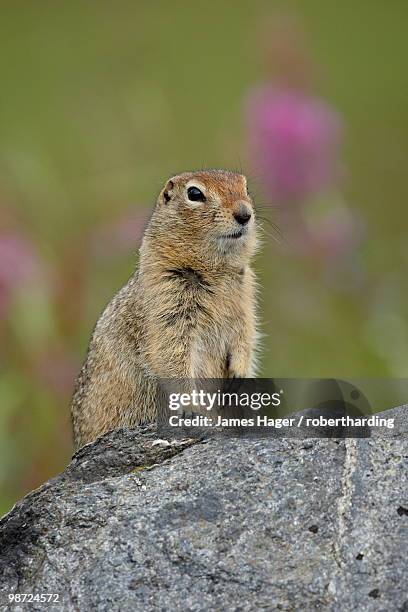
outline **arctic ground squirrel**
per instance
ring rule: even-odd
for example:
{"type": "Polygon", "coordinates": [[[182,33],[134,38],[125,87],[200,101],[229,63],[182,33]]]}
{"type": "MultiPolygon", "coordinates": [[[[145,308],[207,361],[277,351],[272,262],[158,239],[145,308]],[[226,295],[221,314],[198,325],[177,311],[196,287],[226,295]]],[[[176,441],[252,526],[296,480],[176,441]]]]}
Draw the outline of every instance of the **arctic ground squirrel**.
{"type": "Polygon", "coordinates": [[[256,339],[256,291],[254,274],[249,265],[257,245],[255,212],[245,176],[224,170],[205,170],[185,173],[170,178],[162,189],[143,237],[137,269],[128,282],[115,296],[99,318],[90,341],[87,357],[77,380],[71,407],[75,447],[79,448],[110,430],[154,421],[156,417],[158,381],[165,378],[244,378],[254,376],[256,339]]]}

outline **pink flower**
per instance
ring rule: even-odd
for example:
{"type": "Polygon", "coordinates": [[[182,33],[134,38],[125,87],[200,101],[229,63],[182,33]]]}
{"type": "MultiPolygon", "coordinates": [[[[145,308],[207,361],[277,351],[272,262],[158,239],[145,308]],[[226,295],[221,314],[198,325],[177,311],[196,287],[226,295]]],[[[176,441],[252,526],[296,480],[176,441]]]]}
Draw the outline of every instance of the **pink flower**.
{"type": "Polygon", "coordinates": [[[63,398],[68,397],[72,392],[76,375],[78,374],[80,366],[77,359],[72,356],[61,347],[57,348],[48,349],[43,353],[36,357],[35,368],[35,373],[38,378],[47,388],[52,390],[57,395],[63,398]]]}
{"type": "Polygon", "coordinates": [[[108,258],[120,256],[136,251],[140,244],[144,228],[148,219],[148,213],[143,209],[139,209],[128,211],[110,222],[100,226],[94,231],[91,239],[92,249],[97,256],[101,258],[108,258]]]}
{"type": "Polygon", "coordinates": [[[320,193],[332,185],[338,177],[339,170],[338,155],[340,135],[340,121],[338,116],[329,106],[319,99],[295,90],[276,89],[271,86],[263,86],[255,91],[250,98],[248,106],[248,125],[252,160],[255,171],[260,174],[268,195],[279,203],[303,201],[320,193]]]}
{"type": "Polygon", "coordinates": [[[0,317],[5,317],[15,291],[20,287],[30,280],[35,277],[39,270],[39,264],[37,256],[33,247],[27,239],[9,231],[4,232],[0,232],[0,317]]]}
{"type": "Polygon", "coordinates": [[[314,249],[323,256],[324,259],[338,259],[354,252],[360,241],[363,229],[361,224],[351,213],[348,209],[343,206],[341,207],[335,207],[324,216],[316,226],[315,230],[312,235],[314,249]]]}

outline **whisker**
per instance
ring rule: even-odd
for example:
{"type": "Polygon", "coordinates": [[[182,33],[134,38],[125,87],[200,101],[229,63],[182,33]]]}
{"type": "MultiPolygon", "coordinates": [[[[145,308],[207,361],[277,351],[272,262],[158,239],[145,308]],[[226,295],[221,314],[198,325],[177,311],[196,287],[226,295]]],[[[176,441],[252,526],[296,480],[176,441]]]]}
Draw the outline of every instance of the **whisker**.
{"type": "Polygon", "coordinates": [[[258,217],[260,221],[260,225],[259,226],[261,230],[267,237],[271,238],[279,244],[282,244],[286,246],[290,246],[288,241],[286,237],[280,227],[275,223],[269,219],[262,218],[258,217]],[[269,226],[267,229],[263,224],[268,222],[269,226]]]}
{"type": "Polygon", "coordinates": [[[258,209],[267,211],[268,210],[277,210],[282,209],[282,205],[277,203],[272,203],[256,202],[255,204],[255,208],[258,209]]]}

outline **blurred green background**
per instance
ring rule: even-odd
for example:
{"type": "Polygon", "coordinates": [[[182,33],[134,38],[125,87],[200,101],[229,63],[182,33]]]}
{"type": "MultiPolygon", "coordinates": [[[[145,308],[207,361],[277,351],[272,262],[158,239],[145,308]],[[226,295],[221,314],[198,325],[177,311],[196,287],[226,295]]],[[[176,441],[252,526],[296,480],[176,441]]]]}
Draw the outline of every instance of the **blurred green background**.
{"type": "Polygon", "coordinates": [[[90,332],[102,308],[132,272],[143,226],[163,181],[172,173],[202,167],[244,168],[261,208],[261,216],[279,224],[284,239],[277,242],[268,220],[264,220],[263,248],[255,263],[260,278],[262,343],[260,374],[267,376],[366,377],[408,376],[407,266],[408,73],[406,69],[408,4],[402,0],[327,2],[323,0],[284,2],[250,0],[122,2],[42,1],[2,2],[0,27],[2,91],[0,98],[0,514],[7,511],[15,500],[64,467],[72,453],[69,404],[75,376],[84,357],[90,332]],[[276,202],[249,149],[248,118],[248,101],[257,87],[272,84],[276,91],[291,89],[306,105],[318,99],[340,117],[341,142],[335,152],[342,169],[339,178],[308,195],[304,202],[276,202]],[[314,230],[301,245],[295,224],[301,216],[314,230]],[[341,210],[339,225],[332,210],[341,210]]]}

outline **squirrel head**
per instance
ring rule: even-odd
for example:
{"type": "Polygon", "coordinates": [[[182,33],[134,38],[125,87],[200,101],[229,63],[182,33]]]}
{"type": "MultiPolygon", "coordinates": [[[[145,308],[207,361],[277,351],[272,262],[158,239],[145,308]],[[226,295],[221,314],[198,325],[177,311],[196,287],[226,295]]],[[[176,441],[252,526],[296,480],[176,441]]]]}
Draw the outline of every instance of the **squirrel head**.
{"type": "Polygon", "coordinates": [[[213,266],[229,264],[239,266],[245,265],[255,250],[256,238],[255,212],[252,200],[247,190],[247,181],[244,175],[223,170],[205,170],[193,172],[188,172],[169,178],[161,191],[145,236],[151,246],[165,258],[185,263],[213,266]]]}

